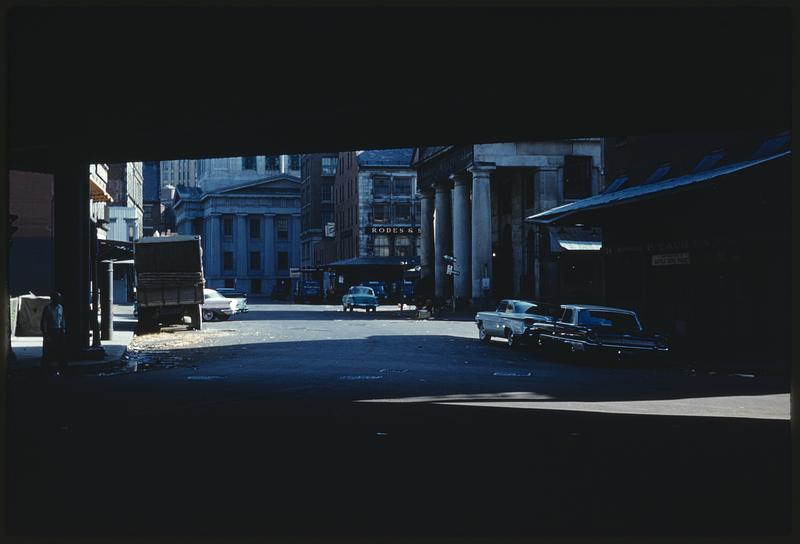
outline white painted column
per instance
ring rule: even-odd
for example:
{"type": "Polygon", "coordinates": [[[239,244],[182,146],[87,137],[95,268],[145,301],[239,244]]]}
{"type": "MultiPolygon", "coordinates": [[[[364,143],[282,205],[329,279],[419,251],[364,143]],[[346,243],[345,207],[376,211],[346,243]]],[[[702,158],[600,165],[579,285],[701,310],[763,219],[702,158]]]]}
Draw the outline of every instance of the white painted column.
{"type": "Polygon", "coordinates": [[[474,166],[469,169],[472,174],[472,208],[471,225],[472,245],[471,249],[472,271],[472,295],[473,303],[481,303],[489,296],[491,285],[485,289],[482,284],[485,277],[491,282],[492,272],[492,243],[491,220],[491,193],[490,189],[491,171],[495,169],[494,166],[474,166]]]}
{"type": "Polygon", "coordinates": [[[421,227],[420,261],[421,269],[420,273],[421,277],[432,277],[434,272],[434,192],[431,188],[420,192],[421,196],[421,212],[420,223],[421,227]]]}
{"type": "Polygon", "coordinates": [[[235,238],[236,256],[236,275],[238,282],[243,285],[237,285],[237,289],[247,290],[247,286],[243,284],[248,275],[248,270],[249,258],[247,244],[247,214],[241,213],[237,213],[235,238]]]}
{"type": "Polygon", "coordinates": [[[450,178],[454,181],[453,198],[453,255],[457,260],[455,268],[459,271],[459,275],[454,277],[454,293],[457,303],[468,301],[471,295],[472,286],[471,279],[471,246],[470,242],[471,222],[471,215],[469,195],[469,177],[463,173],[451,175],[450,178]]]}
{"type": "Polygon", "coordinates": [[[445,272],[446,266],[444,255],[452,255],[452,220],[451,205],[452,193],[451,182],[442,182],[436,184],[435,203],[435,231],[434,235],[435,257],[434,265],[435,275],[435,297],[446,297],[449,291],[448,287],[449,279],[445,272]]]}

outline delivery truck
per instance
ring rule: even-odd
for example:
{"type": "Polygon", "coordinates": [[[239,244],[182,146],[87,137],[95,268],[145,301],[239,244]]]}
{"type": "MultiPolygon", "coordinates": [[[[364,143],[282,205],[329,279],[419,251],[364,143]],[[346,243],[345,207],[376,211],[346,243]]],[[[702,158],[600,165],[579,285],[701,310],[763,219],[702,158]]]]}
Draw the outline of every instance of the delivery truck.
{"type": "Polygon", "coordinates": [[[136,272],[136,292],[139,330],[157,330],[161,325],[178,324],[183,323],[185,315],[191,318],[191,328],[200,330],[202,321],[201,314],[201,306],[204,301],[204,282],[200,235],[174,235],[161,237],[145,237],[134,243],[134,264],[136,272]]]}

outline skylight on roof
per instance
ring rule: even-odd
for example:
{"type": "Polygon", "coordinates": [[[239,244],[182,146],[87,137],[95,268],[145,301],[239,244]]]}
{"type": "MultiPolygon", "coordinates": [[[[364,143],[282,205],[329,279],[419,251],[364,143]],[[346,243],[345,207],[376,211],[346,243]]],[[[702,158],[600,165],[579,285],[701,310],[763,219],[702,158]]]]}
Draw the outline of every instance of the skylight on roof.
{"type": "Polygon", "coordinates": [[[702,158],[692,171],[695,172],[701,172],[712,168],[725,156],[725,152],[721,150],[717,150],[702,158]]]}
{"type": "Polygon", "coordinates": [[[628,180],[628,176],[622,176],[615,179],[612,183],[603,193],[610,193],[616,191],[620,189],[625,185],[628,180]]]}
{"type": "Polygon", "coordinates": [[[672,168],[671,164],[667,163],[659,166],[643,183],[646,184],[655,183],[665,178],[672,168]]]}
{"type": "Polygon", "coordinates": [[[785,132],[775,137],[769,139],[764,142],[754,154],[752,158],[757,159],[772,155],[788,144],[789,140],[789,133],[785,132]]]}

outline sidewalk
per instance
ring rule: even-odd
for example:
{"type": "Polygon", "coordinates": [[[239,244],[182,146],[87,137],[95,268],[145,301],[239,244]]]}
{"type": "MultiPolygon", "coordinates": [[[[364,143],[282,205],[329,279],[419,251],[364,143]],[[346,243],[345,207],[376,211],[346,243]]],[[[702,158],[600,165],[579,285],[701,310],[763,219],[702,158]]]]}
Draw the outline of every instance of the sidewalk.
{"type": "MultiPolygon", "coordinates": [[[[68,360],[68,368],[71,373],[91,373],[114,368],[123,364],[122,359],[134,335],[134,329],[137,321],[133,314],[133,304],[127,305],[114,305],[113,310],[114,315],[112,340],[101,342],[106,356],[101,360],[68,360]]],[[[11,346],[16,357],[14,362],[9,361],[8,368],[10,372],[28,372],[39,369],[41,365],[42,343],[42,337],[23,337],[11,336],[11,346]]],[[[58,365],[54,362],[52,367],[56,370],[58,365]]]]}

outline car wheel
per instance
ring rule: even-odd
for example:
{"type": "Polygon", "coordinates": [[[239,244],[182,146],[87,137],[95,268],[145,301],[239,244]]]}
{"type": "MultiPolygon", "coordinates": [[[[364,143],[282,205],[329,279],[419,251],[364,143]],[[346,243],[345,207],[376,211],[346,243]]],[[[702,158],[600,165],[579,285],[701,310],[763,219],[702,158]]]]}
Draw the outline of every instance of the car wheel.
{"type": "Polygon", "coordinates": [[[374,306],[370,308],[373,313],[377,312],[376,311],[376,306],[375,308],[374,306]]]}
{"type": "Polygon", "coordinates": [[[349,310],[352,314],[353,310],[353,306],[352,305],[348,305],[348,312],[349,310]]]}
{"type": "Polygon", "coordinates": [[[511,329],[505,329],[505,336],[507,344],[507,347],[514,349],[518,344],[516,337],[511,329]]]}
{"type": "Polygon", "coordinates": [[[214,314],[212,311],[208,310],[203,310],[202,315],[202,320],[205,321],[212,321],[214,318],[214,314]]]}
{"type": "Polygon", "coordinates": [[[480,341],[485,343],[489,343],[491,339],[491,335],[487,333],[484,327],[483,323],[481,323],[479,327],[479,339],[480,341]]]}
{"type": "Polygon", "coordinates": [[[342,305],[342,308],[343,312],[346,312],[348,308],[347,307],[346,305],[342,305]]]}

